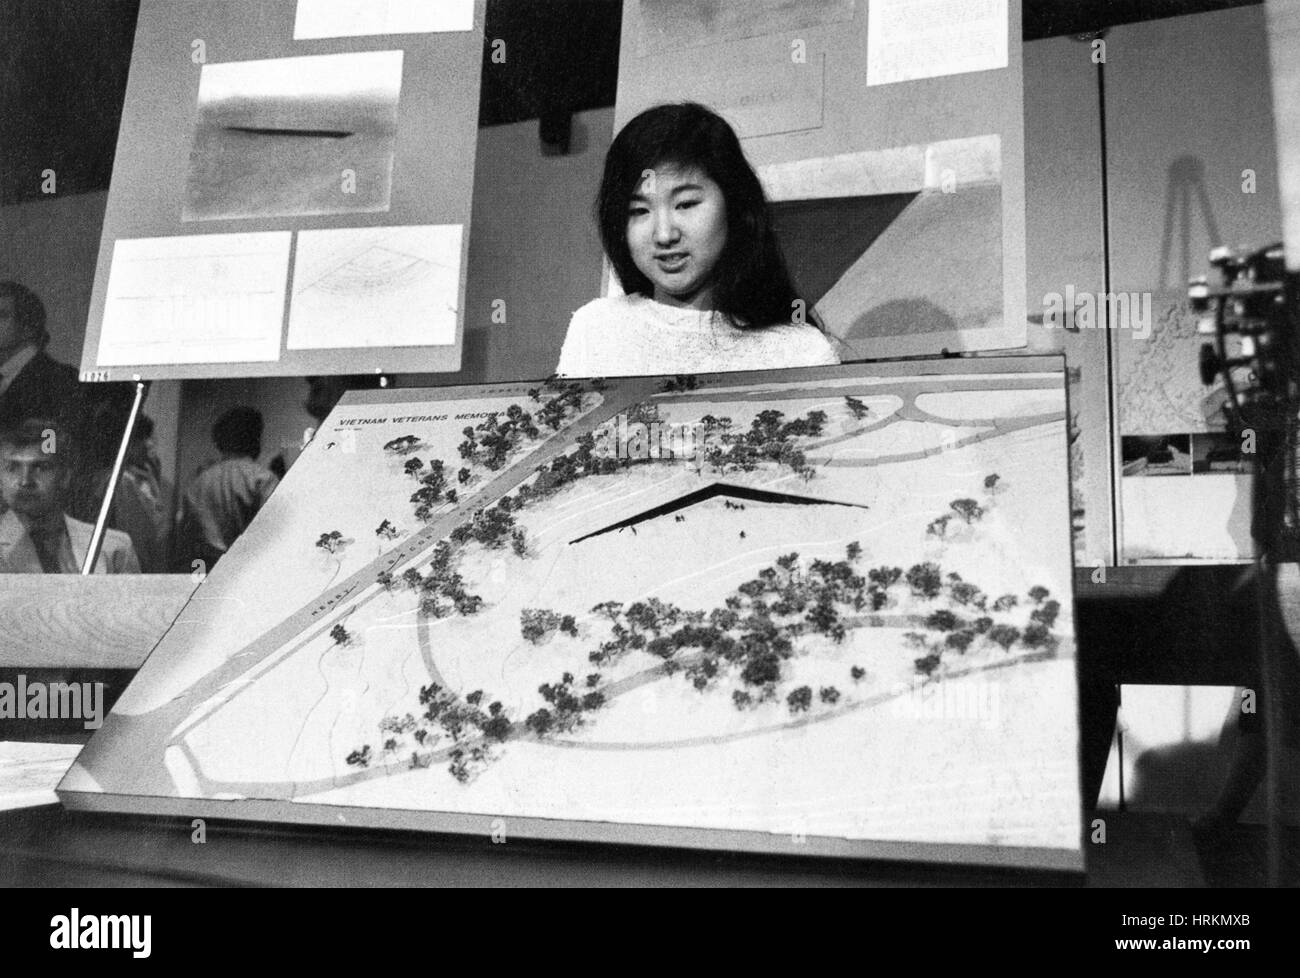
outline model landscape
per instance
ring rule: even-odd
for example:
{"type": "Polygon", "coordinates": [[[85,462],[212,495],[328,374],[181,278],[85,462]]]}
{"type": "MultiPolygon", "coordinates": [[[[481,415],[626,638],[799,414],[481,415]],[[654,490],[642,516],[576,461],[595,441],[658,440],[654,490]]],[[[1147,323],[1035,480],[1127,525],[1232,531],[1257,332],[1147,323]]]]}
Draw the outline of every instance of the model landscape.
{"type": "Polygon", "coordinates": [[[203,586],[61,787],[70,804],[91,794],[295,802],[320,810],[410,811],[449,814],[666,826],[845,840],[890,840],[1072,852],[1078,849],[1069,522],[1062,375],[957,373],[875,377],[844,367],[829,376],[767,375],[759,382],[712,378],[539,386],[348,404],[337,410],[244,540],[203,586]]]}

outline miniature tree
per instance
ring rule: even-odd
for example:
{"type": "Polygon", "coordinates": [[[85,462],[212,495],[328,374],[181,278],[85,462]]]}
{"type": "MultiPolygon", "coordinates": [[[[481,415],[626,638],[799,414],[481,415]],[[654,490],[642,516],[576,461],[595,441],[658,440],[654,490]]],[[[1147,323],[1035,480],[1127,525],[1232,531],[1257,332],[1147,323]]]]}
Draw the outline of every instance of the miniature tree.
{"type": "Polygon", "coordinates": [[[972,623],[972,629],[978,634],[986,634],[994,625],[993,619],[987,616],[981,616],[972,623]]]}
{"type": "Polygon", "coordinates": [[[951,632],[946,638],[945,643],[947,647],[955,649],[960,654],[964,654],[974,640],[975,636],[974,632],[964,629],[951,632]]]}
{"type": "Polygon", "coordinates": [[[927,598],[933,598],[940,593],[942,581],[939,567],[930,561],[915,565],[907,571],[906,579],[914,594],[927,598]]]}
{"type": "Polygon", "coordinates": [[[941,631],[952,631],[958,628],[963,622],[953,612],[947,609],[937,609],[926,620],[926,626],[931,629],[941,631]]]}
{"type": "Polygon", "coordinates": [[[996,599],[993,605],[993,610],[1000,612],[1007,611],[1017,606],[1019,602],[1017,596],[1013,594],[1005,594],[996,599]]]}
{"type": "Polygon", "coordinates": [[[341,549],[345,542],[340,531],[335,530],[327,533],[322,533],[316,543],[316,546],[323,551],[330,554],[335,554],[341,549]]]}
{"type": "Polygon", "coordinates": [[[747,684],[753,686],[760,686],[778,681],[780,677],[780,657],[774,652],[764,650],[750,656],[741,673],[741,679],[747,684]]]}
{"type": "Polygon", "coordinates": [[[1036,585],[1029,590],[1028,595],[1035,604],[1040,604],[1050,595],[1050,591],[1046,588],[1040,585],[1036,585]]]}
{"type": "Polygon", "coordinates": [[[931,677],[940,663],[940,656],[936,651],[914,660],[914,665],[917,672],[927,677],[931,677]]]}
{"type": "Polygon", "coordinates": [[[951,501],[950,506],[968,525],[972,523],[983,515],[984,511],[975,499],[962,498],[951,501]]]}
{"type": "Polygon", "coordinates": [[[1060,603],[1053,599],[1043,603],[1031,613],[1030,617],[1032,621],[1040,623],[1050,629],[1055,623],[1060,611],[1060,603]]]}
{"type": "Polygon", "coordinates": [[[808,710],[811,705],[812,699],[812,689],[808,686],[802,686],[791,692],[787,697],[787,704],[791,713],[796,713],[808,710]]]}
{"type": "Polygon", "coordinates": [[[993,473],[984,478],[983,485],[986,491],[993,495],[998,490],[1000,479],[1000,475],[993,473]]]}
{"type": "Polygon", "coordinates": [[[368,767],[371,759],[371,748],[368,743],[360,748],[349,753],[346,758],[346,763],[353,766],[368,767]]]}
{"type": "Polygon", "coordinates": [[[899,580],[903,576],[902,568],[882,566],[868,571],[868,579],[882,589],[887,589],[899,580]]]}
{"type": "Polygon", "coordinates": [[[818,631],[824,633],[830,633],[839,622],[839,616],[833,605],[828,601],[820,601],[807,613],[806,620],[818,631]]]}
{"type": "Polygon", "coordinates": [[[819,691],[819,697],[822,702],[833,706],[840,698],[840,692],[834,687],[822,687],[819,691]]]}
{"type": "Polygon", "coordinates": [[[982,609],[986,602],[986,597],[982,591],[974,585],[963,581],[956,581],[950,585],[949,592],[953,600],[959,604],[966,606],[972,606],[982,609]]]}
{"type": "Polygon", "coordinates": [[[948,524],[952,517],[948,514],[939,517],[930,522],[927,526],[926,531],[926,536],[934,536],[941,539],[945,537],[948,524]]]}
{"type": "Polygon", "coordinates": [[[862,548],[860,542],[852,541],[846,547],[846,559],[850,562],[856,562],[860,557],[862,553],[862,548]]]}
{"type": "Polygon", "coordinates": [[[384,445],[384,450],[388,452],[400,455],[405,455],[416,449],[419,445],[420,441],[418,437],[414,435],[405,435],[394,439],[384,445]]]}
{"type": "Polygon", "coordinates": [[[336,644],[341,646],[346,644],[350,641],[351,636],[342,624],[336,624],[331,630],[329,634],[336,644]]]}
{"type": "Polygon", "coordinates": [[[403,466],[403,470],[406,474],[414,477],[418,475],[419,471],[424,467],[424,462],[418,458],[414,457],[407,460],[403,466]]]}
{"type": "Polygon", "coordinates": [[[851,396],[845,396],[846,406],[856,420],[861,420],[869,414],[869,409],[864,402],[851,396]]]}
{"type": "Polygon", "coordinates": [[[521,611],[521,635],[527,640],[536,645],[549,632],[554,630],[560,624],[560,616],[554,612],[544,609],[526,608],[521,611]]]}
{"type": "Polygon", "coordinates": [[[866,670],[859,666],[855,665],[852,666],[850,671],[851,677],[855,682],[857,682],[864,678],[866,674],[866,670]]]}
{"type": "Polygon", "coordinates": [[[903,639],[908,645],[916,649],[928,648],[928,636],[923,633],[914,631],[904,632],[903,639]]]}
{"type": "Polygon", "coordinates": [[[385,519],[381,523],[375,530],[376,536],[382,539],[393,540],[400,535],[397,529],[389,520],[385,519]]]}
{"type": "Polygon", "coordinates": [[[743,710],[753,705],[753,698],[749,692],[737,689],[732,691],[732,701],[735,708],[739,710],[743,710]]]}
{"type": "Polygon", "coordinates": [[[1020,639],[1021,634],[1019,630],[1013,626],[998,623],[988,630],[987,635],[988,639],[1001,647],[1005,650],[1009,650],[1010,646],[1020,639]]]}
{"type": "Polygon", "coordinates": [[[1041,622],[1034,621],[1026,626],[1020,640],[1024,645],[1031,648],[1052,646],[1055,641],[1048,627],[1041,622]]]}
{"type": "Polygon", "coordinates": [[[453,596],[453,603],[456,610],[459,614],[468,615],[475,613],[480,609],[483,603],[481,596],[462,593],[453,596]]]}

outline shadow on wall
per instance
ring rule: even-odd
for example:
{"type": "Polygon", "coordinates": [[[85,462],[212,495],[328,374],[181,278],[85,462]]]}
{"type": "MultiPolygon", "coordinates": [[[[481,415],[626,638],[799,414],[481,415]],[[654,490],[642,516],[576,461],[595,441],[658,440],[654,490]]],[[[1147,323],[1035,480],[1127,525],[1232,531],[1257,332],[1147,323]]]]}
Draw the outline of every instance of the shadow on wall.
{"type": "MultiPolygon", "coordinates": [[[[890,337],[931,338],[925,352],[938,354],[942,348],[965,349],[963,334],[1003,325],[1002,196],[999,184],[963,186],[950,193],[937,192],[880,200],[875,212],[864,216],[864,228],[882,227],[874,236],[864,234],[854,243],[862,249],[815,304],[828,330],[861,356],[891,356],[890,337]]],[[[814,242],[807,253],[820,256],[830,243],[814,242]]],[[[848,244],[831,236],[830,241],[840,246],[848,244]]]]}
{"type": "Polygon", "coordinates": [[[845,333],[843,339],[851,348],[855,341],[883,335],[946,333],[957,330],[957,322],[950,314],[929,300],[920,297],[891,300],[871,308],[856,318],[845,333]]]}

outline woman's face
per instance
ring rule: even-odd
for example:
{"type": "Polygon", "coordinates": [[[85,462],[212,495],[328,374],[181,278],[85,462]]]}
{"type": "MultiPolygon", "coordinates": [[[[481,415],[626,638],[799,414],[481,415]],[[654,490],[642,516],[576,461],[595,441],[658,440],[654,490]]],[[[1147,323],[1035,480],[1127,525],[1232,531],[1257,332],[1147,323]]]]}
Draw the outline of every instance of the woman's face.
{"type": "Polygon", "coordinates": [[[727,242],[727,218],[724,197],[720,187],[700,170],[665,165],[645,172],[629,203],[627,241],[634,264],[654,285],[654,300],[668,304],[699,309],[712,309],[713,275],[727,242]]]}

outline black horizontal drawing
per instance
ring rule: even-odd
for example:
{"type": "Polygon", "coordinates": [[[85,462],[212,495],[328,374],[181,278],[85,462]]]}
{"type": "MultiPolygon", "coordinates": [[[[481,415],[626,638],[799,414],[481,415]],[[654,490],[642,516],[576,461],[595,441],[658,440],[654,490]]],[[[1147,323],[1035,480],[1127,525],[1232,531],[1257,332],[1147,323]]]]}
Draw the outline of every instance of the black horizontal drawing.
{"type": "Polygon", "coordinates": [[[575,544],[600,535],[636,525],[678,511],[719,496],[740,500],[791,505],[832,505],[868,508],[865,504],[843,502],[789,493],[723,483],[714,483],[636,514],[570,541],[575,544]]]}
{"type": "Polygon", "coordinates": [[[242,126],[224,126],[224,130],[257,135],[306,137],[317,138],[341,139],[354,135],[351,131],[343,130],[321,129],[281,128],[242,126]]]}

